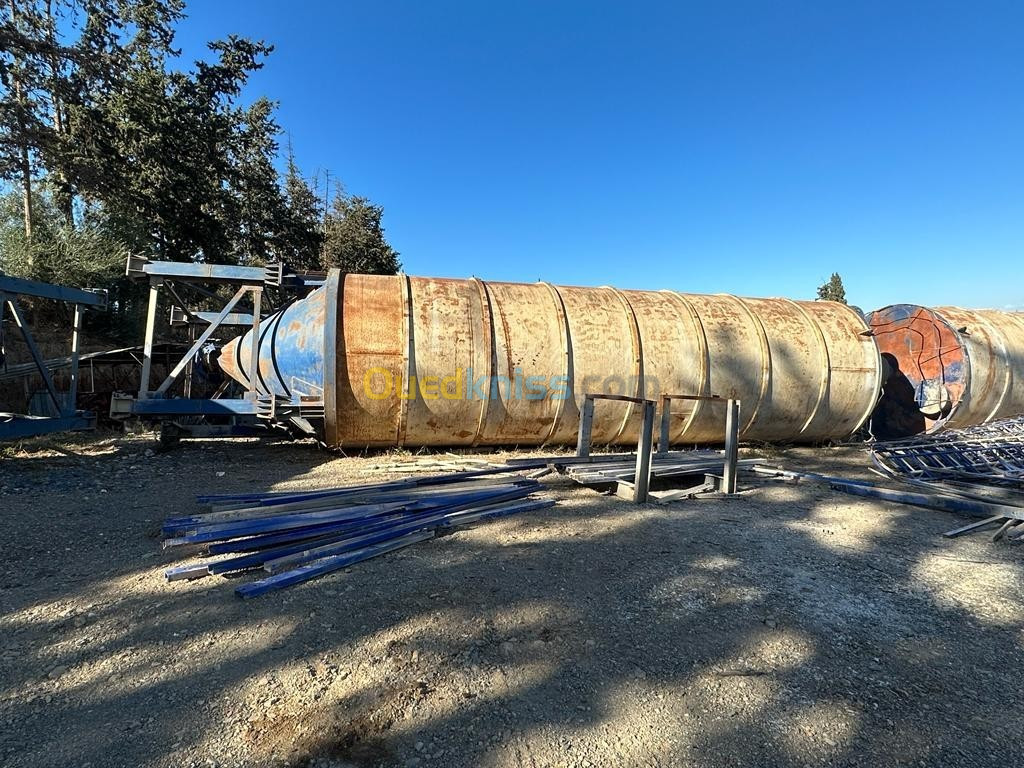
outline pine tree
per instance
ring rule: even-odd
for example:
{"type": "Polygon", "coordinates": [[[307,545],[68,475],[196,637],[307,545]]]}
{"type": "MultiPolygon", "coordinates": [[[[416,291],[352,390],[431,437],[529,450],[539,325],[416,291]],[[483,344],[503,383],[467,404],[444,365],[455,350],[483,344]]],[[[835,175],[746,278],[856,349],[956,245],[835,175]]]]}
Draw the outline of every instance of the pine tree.
{"type": "Polygon", "coordinates": [[[108,259],[99,259],[95,273],[68,256],[72,247],[93,253],[134,251],[160,259],[257,264],[276,259],[307,270],[326,263],[357,271],[393,273],[400,268],[397,255],[384,239],[381,208],[364,199],[339,194],[327,216],[312,186],[303,178],[289,146],[286,174],[277,173],[279,127],[275,119],[275,104],[267,99],[242,104],[243,87],[273,49],[271,45],[233,36],[208,44],[212,55],[182,70],[174,44],[174,25],[183,17],[184,0],[0,0],[0,182],[10,182],[18,197],[4,196],[1,229],[6,267],[59,282],[94,280],[109,269],[108,259]]]}
{"type": "Polygon", "coordinates": [[[97,108],[96,95],[115,91],[124,85],[123,76],[132,52],[144,48],[157,57],[171,53],[172,24],[182,17],[182,0],[2,0],[0,7],[0,178],[16,182],[22,192],[25,236],[31,238],[33,226],[33,196],[40,171],[44,172],[52,199],[70,227],[74,224],[74,204],[80,172],[107,168],[112,158],[99,154],[105,148],[88,129],[97,108]]]}
{"type": "Polygon", "coordinates": [[[398,253],[387,243],[381,221],[384,209],[363,197],[348,195],[340,188],[334,198],[331,209],[326,216],[323,267],[336,267],[346,272],[373,274],[395,274],[402,268],[398,253]]]}
{"type": "Polygon", "coordinates": [[[290,140],[287,149],[285,174],[283,184],[287,211],[280,228],[279,259],[297,269],[318,269],[320,265],[323,240],[321,207],[319,199],[309,182],[303,177],[296,162],[290,140]]]}
{"type": "Polygon", "coordinates": [[[277,135],[281,132],[273,117],[274,106],[268,99],[259,99],[248,109],[241,112],[234,130],[230,161],[229,189],[233,198],[224,224],[233,230],[231,260],[240,263],[260,265],[277,259],[282,233],[282,223],[289,215],[286,197],[278,183],[278,174],[272,162],[278,151],[277,135]]]}
{"type": "Polygon", "coordinates": [[[828,281],[817,288],[817,300],[833,301],[846,304],[846,295],[841,276],[837,273],[833,273],[828,281]]]}
{"type": "Polygon", "coordinates": [[[46,76],[44,62],[34,51],[44,41],[43,30],[44,22],[38,3],[33,0],[5,0],[0,7],[0,178],[16,183],[20,189],[25,240],[31,241],[33,234],[33,177],[40,147],[47,139],[48,126],[44,117],[47,108],[43,99],[46,76]]]}

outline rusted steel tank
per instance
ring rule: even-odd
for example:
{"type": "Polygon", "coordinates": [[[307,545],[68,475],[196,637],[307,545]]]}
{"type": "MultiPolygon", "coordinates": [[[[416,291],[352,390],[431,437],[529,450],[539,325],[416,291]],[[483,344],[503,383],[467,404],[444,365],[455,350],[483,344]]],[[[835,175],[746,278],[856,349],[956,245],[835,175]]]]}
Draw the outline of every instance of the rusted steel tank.
{"type": "Polygon", "coordinates": [[[1024,413],[1024,313],[989,310],[975,310],[952,307],[927,308],[911,304],[897,304],[869,313],[868,318],[887,367],[887,377],[883,397],[871,422],[872,433],[881,438],[892,438],[939,430],[944,427],[961,428],[1024,413]]]}
{"type": "MultiPolygon", "coordinates": [[[[843,304],[645,291],[432,278],[331,273],[325,285],[262,325],[260,349],[261,390],[292,398],[322,395],[324,402],[323,440],[333,447],[574,444],[585,393],[599,392],[656,398],[661,394],[714,394],[742,400],[741,437],[745,439],[812,442],[849,436],[865,421],[875,405],[881,384],[881,359],[865,321],[857,311],[843,304]]],[[[721,442],[726,405],[716,402],[674,403],[670,439],[677,444],[721,442]]],[[[636,444],[642,409],[628,402],[600,401],[592,428],[594,444],[636,444]]],[[[242,382],[251,344],[248,335],[225,346],[219,362],[225,371],[242,382]]]]}

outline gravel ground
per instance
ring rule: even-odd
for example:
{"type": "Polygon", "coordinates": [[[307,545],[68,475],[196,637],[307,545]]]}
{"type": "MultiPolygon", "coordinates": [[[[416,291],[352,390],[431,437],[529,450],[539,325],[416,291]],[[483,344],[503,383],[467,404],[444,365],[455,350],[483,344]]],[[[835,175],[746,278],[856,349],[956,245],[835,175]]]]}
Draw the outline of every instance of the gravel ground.
{"type": "MultiPolygon", "coordinates": [[[[164,516],[194,510],[193,494],[254,489],[312,488],[385,479],[373,466],[395,457],[336,458],[308,444],[195,441],[163,455],[139,436],[28,443],[0,454],[0,610],[0,764],[13,767],[350,766],[1020,766],[1022,629],[1024,625],[1020,550],[980,534],[949,541],[938,535],[961,521],[953,516],[843,496],[817,486],[761,484],[735,496],[638,507],[555,478],[545,478],[558,506],[458,532],[250,602],[236,599],[230,579],[165,584],[161,570],[182,555],[160,550],[157,530],[164,516]]],[[[772,451],[772,464],[866,478],[865,455],[853,449],[772,451]]]]}

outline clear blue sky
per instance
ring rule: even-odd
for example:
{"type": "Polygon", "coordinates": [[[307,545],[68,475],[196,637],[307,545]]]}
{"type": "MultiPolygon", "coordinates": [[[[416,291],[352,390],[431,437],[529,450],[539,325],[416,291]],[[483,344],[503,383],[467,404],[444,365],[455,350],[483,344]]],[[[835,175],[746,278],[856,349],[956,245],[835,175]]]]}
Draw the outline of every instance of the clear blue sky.
{"type": "Polygon", "coordinates": [[[626,2],[538,0],[327,1],[191,0],[177,40],[188,57],[203,55],[202,41],[233,33],[267,40],[277,47],[247,93],[274,98],[305,173],[327,168],[351,191],[384,205],[387,234],[411,274],[562,283],[806,298],[835,269],[843,275],[849,299],[867,309],[899,301],[1024,308],[1024,4],[1017,2],[626,2]]]}

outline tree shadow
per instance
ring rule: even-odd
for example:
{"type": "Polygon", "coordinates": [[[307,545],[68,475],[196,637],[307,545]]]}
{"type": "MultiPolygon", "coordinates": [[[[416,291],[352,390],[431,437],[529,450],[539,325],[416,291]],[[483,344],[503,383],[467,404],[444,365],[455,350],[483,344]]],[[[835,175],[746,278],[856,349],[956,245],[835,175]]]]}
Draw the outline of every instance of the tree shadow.
{"type": "MultiPolygon", "coordinates": [[[[0,759],[11,766],[106,765],[268,764],[479,765],[1010,765],[1017,761],[1019,686],[1012,671],[1021,654],[1020,572],[1016,547],[938,538],[955,518],[837,495],[814,485],[756,485],[737,497],[701,499],[668,506],[636,506],[552,479],[559,506],[442,537],[295,588],[243,603],[222,578],[164,585],[158,571],[179,553],[159,553],[153,536],[160,519],[183,508],[195,492],[272,486],[304,475],[331,485],[317,454],[287,446],[255,452],[239,444],[219,445],[190,462],[173,459],[140,492],[130,472],[110,479],[108,498],[41,514],[63,491],[39,492],[31,525],[4,520],[8,554],[4,576],[0,759]]],[[[851,451],[784,451],[776,462],[830,473],[851,451]]]]}

